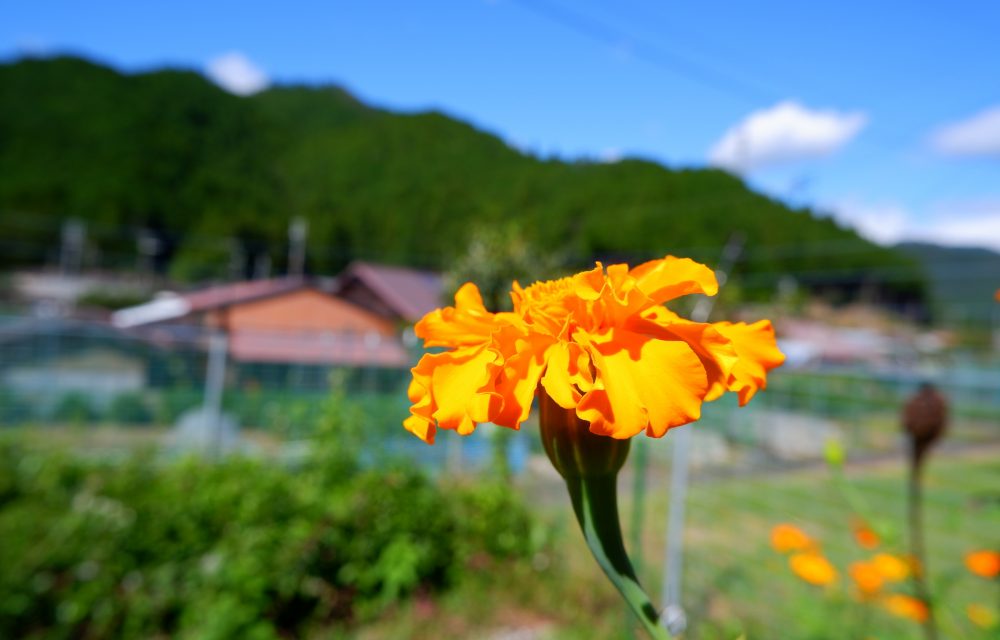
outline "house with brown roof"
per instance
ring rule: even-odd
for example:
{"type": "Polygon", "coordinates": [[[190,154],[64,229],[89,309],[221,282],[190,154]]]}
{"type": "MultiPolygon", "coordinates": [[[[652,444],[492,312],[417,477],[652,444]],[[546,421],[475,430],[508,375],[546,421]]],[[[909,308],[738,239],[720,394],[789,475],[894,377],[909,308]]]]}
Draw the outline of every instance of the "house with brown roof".
{"type": "Polygon", "coordinates": [[[337,295],[397,324],[413,324],[430,311],[441,306],[443,295],[443,280],[439,273],[358,261],[350,264],[336,279],[333,290],[337,295]]]}
{"type": "Polygon", "coordinates": [[[277,278],[214,286],[186,293],[165,293],[146,303],[118,311],[111,318],[117,328],[139,333],[160,344],[196,339],[213,331],[222,331],[228,337],[228,355],[237,362],[309,365],[399,368],[409,366],[411,358],[399,339],[396,322],[341,297],[329,293],[312,280],[303,278],[277,278]]]}

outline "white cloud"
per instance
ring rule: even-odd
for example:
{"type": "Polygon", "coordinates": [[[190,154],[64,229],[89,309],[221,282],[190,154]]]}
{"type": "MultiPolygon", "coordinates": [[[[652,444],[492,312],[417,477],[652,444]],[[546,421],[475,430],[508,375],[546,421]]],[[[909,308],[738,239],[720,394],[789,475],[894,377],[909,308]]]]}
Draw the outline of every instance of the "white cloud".
{"type": "Polygon", "coordinates": [[[206,65],[206,72],[209,78],[224,89],[236,95],[247,96],[258,92],[266,88],[270,82],[266,74],[243,54],[239,52],[230,52],[213,59],[206,65]]]}
{"type": "Polygon", "coordinates": [[[968,246],[983,247],[1000,251],[1000,199],[984,199],[937,204],[933,206],[929,221],[913,229],[909,235],[911,238],[951,246],[968,246]]]}
{"type": "Polygon", "coordinates": [[[930,206],[925,215],[918,217],[898,203],[887,202],[877,203],[867,203],[857,200],[850,199],[832,203],[825,207],[833,212],[836,219],[856,229],[862,236],[881,244],[893,244],[897,242],[911,240],[958,247],[983,247],[1000,251],[1000,199],[989,199],[938,203],[930,206]]]}
{"type": "Polygon", "coordinates": [[[43,38],[34,35],[26,34],[18,37],[15,42],[15,49],[18,54],[30,57],[44,56],[51,52],[52,48],[49,42],[43,38]]]}
{"type": "Polygon", "coordinates": [[[834,216],[837,220],[854,228],[861,235],[868,239],[881,244],[893,244],[903,238],[911,224],[909,212],[902,206],[897,203],[887,202],[867,203],[852,199],[832,203],[827,208],[833,211],[834,216]]]}
{"type": "Polygon", "coordinates": [[[610,147],[602,150],[599,156],[600,162],[608,164],[613,164],[621,161],[624,157],[623,151],[619,148],[615,147],[610,147]]]}
{"type": "Polygon", "coordinates": [[[841,112],[834,110],[812,110],[794,101],[784,101],[770,108],[756,111],[728,130],[709,152],[709,159],[712,164],[738,172],[747,172],[764,166],[826,156],[837,150],[857,134],[867,123],[868,117],[862,112],[841,112]]]}
{"type": "Polygon", "coordinates": [[[983,111],[967,119],[946,125],[938,129],[931,137],[931,144],[939,153],[949,156],[977,156],[1000,157],[1000,104],[983,111]]]}

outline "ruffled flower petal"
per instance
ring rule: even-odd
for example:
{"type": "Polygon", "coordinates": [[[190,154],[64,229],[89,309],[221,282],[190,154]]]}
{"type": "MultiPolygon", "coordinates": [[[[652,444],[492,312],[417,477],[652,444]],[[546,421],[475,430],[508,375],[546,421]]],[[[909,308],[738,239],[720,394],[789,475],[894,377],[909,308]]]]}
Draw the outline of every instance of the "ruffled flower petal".
{"type": "Polygon", "coordinates": [[[494,314],[485,309],[480,292],[473,283],[466,283],[455,293],[455,306],[431,311],[415,325],[415,334],[424,340],[426,347],[458,347],[478,345],[487,340],[495,327],[494,314]]]}
{"type": "Polygon", "coordinates": [[[404,420],[403,424],[405,429],[429,444],[433,444],[436,433],[436,420],[431,417],[433,410],[430,389],[429,376],[422,375],[419,379],[415,373],[408,387],[408,397],[413,404],[410,410],[411,415],[404,420]]]}
{"type": "Polygon", "coordinates": [[[627,326],[636,331],[669,340],[682,340],[688,344],[700,359],[706,372],[709,387],[703,400],[708,401],[716,399],[725,393],[729,389],[732,372],[739,362],[739,357],[731,340],[718,331],[713,325],[684,320],[662,307],[656,307],[640,318],[633,319],[627,326]]]}
{"type": "Polygon", "coordinates": [[[540,383],[547,394],[563,409],[575,409],[583,395],[593,387],[593,377],[590,370],[591,365],[589,355],[579,344],[572,342],[556,342],[549,348],[546,358],[548,364],[540,383]]]}
{"type": "Polygon", "coordinates": [[[407,428],[423,439],[433,439],[433,428],[420,423],[436,423],[439,428],[456,430],[463,435],[471,434],[477,423],[489,421],[502,404],[503,398],[494,391],[493,382],[501,366],[499,353],[481,346],[434,354],[425,354],[412,372],[414,381],[410,389],[410,398],[414,403],[407,428]]]}
{"type": "Polygon", "coordinates": [[[684,295],[695,294],[715,295],[718,291],[718,284],[714,272],[704,265],[687,258],[679,258],[668,256],[662,259],[649,261],[632,269],[630,275],[636,279],[638,288],[656,304],[660,304],[684,295]]]}
{"type": "Polygon", "coordinates": [[[550,337],[528,335],[512,340],[510,352],[514,354],[507,358],[502,370],[495,384],[495,391],[503,400],[501,407],[490,416],[490,421],[498,425],[518,429],[521,423],[527,419],[546,362],[545,355],[547,349],[554,341],[550,337]]]}
{"type": "Polygon", "coordinates": [[[591,422],[591,431],[616,438],[627,438],[645,430],[651,436],[660,437],[670,428],[689,423],[700,418],[702,400],[707,389],[706,371],[697,356],[685,342],[660,340],[620,328],[613,328],[597,335],[582,336],[597,372],[594,388],[580,399],[576,415],[591,422]]]}
{"type": "Polygon", "coordinates": [[[746,405],[759,389],[766,389],[766,375],[768,371],[781,365],[784,361],[785,357],[777,347],[772,326],[769,320],[762,320],[753,324],[720,322],[711,325],[721,334],[732,341],[738,360],[732,370],[730,377],[729,390],[738,393],[740,406],[746,405]]]}

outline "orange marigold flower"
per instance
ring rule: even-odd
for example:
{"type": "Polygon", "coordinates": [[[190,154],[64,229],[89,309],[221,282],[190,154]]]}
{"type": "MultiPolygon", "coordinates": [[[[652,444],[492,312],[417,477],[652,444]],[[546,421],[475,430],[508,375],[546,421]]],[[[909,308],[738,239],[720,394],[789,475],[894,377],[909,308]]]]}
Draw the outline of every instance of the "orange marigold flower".
{"type": "Polygon", "coordinates": [[[837,578],[837,571],[829,561],[818,552],[804,552],[794,554],[789,561],[792,571],[801,579],[813,585],[824,586],[834,583],[837,578]]]}
{"type": "Polygon", "coordinates": [[[714,295],[719,288],[712,270],[687,258],[666,257],[631,268],[623,264],[596,267],[571,277],[537,283],[525,288],[513,283],[513,312],[492,313],[485,308],[476,285],[467,282],[455,295],[455,306],[429,312],[414,328],[427,347],[446,347],[446,351],[424,355],[415,368],[408,393],[412,406],[404,427],[431,444],[437,428],[457,430],[461,434],[470,434],[478,423],[488,422],[516,429],[527,417],[538,385],[555,403],[587,422],[592,433],[624,439],[642,432],[660,438],[668,429],[698,420],[703,402],[715,399],[727,391],[736,392],[742,405],[766,385],[766,373],[783,362],[770,322],[744,323],[698,323],[680,318],[660,305],[688,293],[714,295]]]}
{"type": "Polygon", "coordinates": [[[880,538],[868,525],[864,520],[858,519],[853,519],[852,524],[853,536],[858,545],[865,549],[875,549],[880,543],[880,538]]]}
{"type": "Polygon", "coordinates": [[[908,561],[900,557],[885,553],[881,553],[874,556],[871,562],[871,564],[878,572],[883,579],[890,582],[898,582],[906,579],[910,574],[910,565],[908,561]]]}
{"type": "Polygon", "coordinates": [[[985,578],[996,578],[1000,573],[1000,552],[985,550],[970,552],[965,557],[965,563],[967,567],[972,573],[985,578]]]}
{"type": "Polygon", "coordinates": [[[874,564],[869,562],[853,562],[849,568],[849,573],[856,587],[862,596],[871,596],[878,593],[883,587],[885,580],[883,576],[874,564]]]}
{"type": "Polygon", "coordinates": [[[969,619],[975,624],[981,628],[989,630],[997,626],[1000,621],[1000,617],[995,610],[985,605],[974,603],[966,606],[966,612],[969,619]]]}
{"type": "Polygon", "coordinates": [[[796,526],[789,524],[780,524],[773,527],[771,534],[771,544],[775,551],[782,553],[793,551],[803,551],[817,547],[814,542],[806,533],[796,526]]]}
{"type": "Polygon", "coordinates": [[[882,601],[884,608],[894,615],[901,617],[908,618],[919,623],[925,623],[929,616],[929,611],[927,605],[922,601],[911,596],[900,594],[895,594],[885,597],[882,601]]]}

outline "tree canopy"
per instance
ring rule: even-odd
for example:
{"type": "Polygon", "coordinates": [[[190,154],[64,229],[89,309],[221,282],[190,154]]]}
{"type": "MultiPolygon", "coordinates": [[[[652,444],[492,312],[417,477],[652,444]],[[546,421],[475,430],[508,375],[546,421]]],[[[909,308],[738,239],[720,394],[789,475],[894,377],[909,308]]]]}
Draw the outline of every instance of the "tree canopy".
{"type": "Polygon", "coordinates": [[[174,275],[190,278],[218,275],[229,259],[229,246],[239,245],[246,260],[265,254],[278,266],[286,264],[288,221],[299,216],[309,221],[308,266],[312,272],[333,272],[355,257],[444,270],[463,254],[476,229],[516,224],[532,245],[567,257],[575,268],[597,259],[634,261],[676,252],[714,263],[731,234],[742,234],[746,246],[740,268],[756,275],[744,286],[770,292],[787,273],[811,288],[838,290],[849,296],[874,285],[889,299],[921,297],[921,272],[909,256],[871,243],[827,217],[805,209],[794,209],[749,189],[739,178],[717,169],[677,169],[634,157],[612,163],[534,157],[514,149],[499,138],[439,112],[396,113],[365,105],[341,88],[330,86],[279,86],[250,97],[229,95],[193,71],[163,70],[128,75],[77,57],[22,60],[0,66],[0,208],[4,264],[35,264],[52,259],[63,219],[84,220],[88,238],[106,265],[134,266],[138,234],[152,234],[160,240],[157,263],[174,275]]]}

